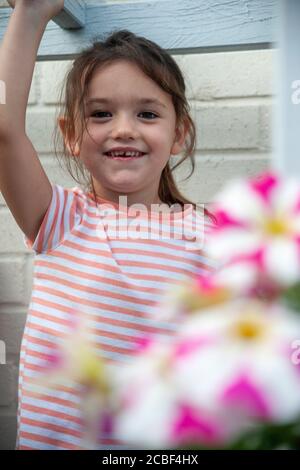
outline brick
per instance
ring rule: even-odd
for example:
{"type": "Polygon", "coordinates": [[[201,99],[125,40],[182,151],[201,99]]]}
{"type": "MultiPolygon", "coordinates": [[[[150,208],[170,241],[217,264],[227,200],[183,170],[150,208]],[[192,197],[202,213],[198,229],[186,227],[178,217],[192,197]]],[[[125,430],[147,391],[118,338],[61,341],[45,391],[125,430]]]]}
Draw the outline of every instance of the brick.
{"type": "Polygon", "coordinates": [[[254,176],[269,168],[270,164],[270,157],[267,153],[262,155],[258,154],[247,155],[239,154],[232,155],[208,154],[202,154],[196,153],[195,160],[196,163],[194,173],[188,180],[183,181],[190,173],[190,165],[185,162],[179,167],[173,173],[178,186],[184,195],[195,202],[202,203],[210,203],[219,190],[229,181],[233,178],[242,177],[249,177],[254,176]]]}
{"type": "Polygon", "coordinates": [[[203,100],[208,100],[233,97],[264,96],[273,94],[273,88],[274,62],[276,58],[276,51],[270,50],[240,51],[200,54],[174,55],[173,57],[182,70],[186,83],[188,99],[203,100]]]}
{"type": "Polygon", "coordinates": [[[28,99],[28,103],[29,105],[33,105],[37,103],[38,99],[38,92],[39,78],[37,72],[37,68],[38,70],[39,63],[36,63],[35,66],[33,74],[32,81],[30,89],[30,91],[28,99]]]}
{"type": "Polygon", "coordinates": [[[1,241],[0,246],[0,254],[9,252],[14,253],[27,253],[28,251],[23,241],[23,234],[21,230],[18,226],[11,213],[7,208],[2,208],[0,211],[0,237],[1,241]]]}
{"type": "Polygon", "coordinates": [[[8,313],[4,312],[0,313],[0,339],[5,342],[6,348],[6,352],[7,356],[14,354],[19,355],[21,346],[21,342],[24,330],[27,313],[25,312],[17,312],[19,311],[8,313]]]}
{"type": "Polygon", "coordinates": [[[34,147],[37,152],[49,153],[53,152],[54,148],[53,139],[53,133],[56,121],[56,117],[55,108],[46,110],[35,107],[28,107],[26,117],[26,132],[34,147]]]}
{"type": "Polygon", "coordinates": [[[41,101],[45,104],[55,104],[59,103],[61,90],[62,90],[65,76],[73,61],[52,61],[50,62],[45,62],[40,64],[41,68],[41,101]]]}
{"type": "Polygon", "coordinates": [[[259,146],[262,151],[269,150],[273,149],[274,145],[272,138],[272,127],[274,123],[275,125],[274,118],[274,111],[275,113],[274,106],[271,104],[261,105],[259,111],[259,146]]]}
{"type": "Polygon", "coordinates": [[[2,303],[28,303],[30,293],[28,287],[26,266],[26,258],[21,256],[17,257],[10,257],[0,258],[0,298],[2,303]]]}
{"type": "Polygon", "coordinates": [[[231,104],[214,106],[195,103],[191,110],[191,114],[195,121],[197,132],[197,140],[196,145],[198,150],[239,149],[253,149],[259,147],[259,106],[248,104],[231,104]]]}
{"type": "Polygon", "coordinates": [[[78,184],[69,174],[66,169],[61,167],[61,166],[58,162],[56,157],[53,155],[48,157],[44,157],[42,161],[43,167],[48,177],[53,184],[59,184],[65,187],[71,187],[78,186],[78,184]]]}

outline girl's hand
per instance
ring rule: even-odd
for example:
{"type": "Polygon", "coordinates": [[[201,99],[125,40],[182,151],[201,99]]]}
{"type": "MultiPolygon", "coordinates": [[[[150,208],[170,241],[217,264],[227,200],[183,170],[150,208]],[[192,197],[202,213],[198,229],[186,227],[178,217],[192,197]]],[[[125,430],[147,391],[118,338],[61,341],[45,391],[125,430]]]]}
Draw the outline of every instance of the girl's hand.
{"type": "Polygon", "coordinates": [[[58,14],[63,8],[64,4],[64,0],[7,0],[9,4],[12,8],[18,7],[18,5],[22,5],[23,8],[34,11],[34,13],[39,15],[41,18],[45,18],[48,21],[58,14]]]}

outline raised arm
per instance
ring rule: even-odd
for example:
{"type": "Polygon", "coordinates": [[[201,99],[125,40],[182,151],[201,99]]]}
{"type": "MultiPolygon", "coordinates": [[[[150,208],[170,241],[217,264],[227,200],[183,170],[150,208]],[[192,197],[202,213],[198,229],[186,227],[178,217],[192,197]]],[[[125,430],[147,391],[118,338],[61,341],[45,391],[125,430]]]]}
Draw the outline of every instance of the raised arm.
{"type": "Polygon", "coordinates": [[[5,83],[5,103],[0,105],[0,190],[19,227],[29,239],[34,240],[51,201],[52,193],[51,185],[41,165],[37,154],[25,130],[26,110],[38,48],[48,21],[62,9],[64,0],[7,0],[14,9],[9,21],[6,33],[0,46],[0,79],[5,83]]]}

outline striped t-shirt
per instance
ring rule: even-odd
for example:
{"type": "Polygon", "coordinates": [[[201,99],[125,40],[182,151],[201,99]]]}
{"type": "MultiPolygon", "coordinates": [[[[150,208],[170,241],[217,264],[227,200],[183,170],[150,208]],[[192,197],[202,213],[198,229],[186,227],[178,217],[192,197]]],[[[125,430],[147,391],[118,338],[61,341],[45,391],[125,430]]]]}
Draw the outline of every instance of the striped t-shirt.
{"type": "MultiPolygon", "coordinates": [[[[21,347],[20,362],[18,424],[17,449],[80,449],[82,441],[82,420],[79,403],[80,397],[76,386],[50,388],[38,395],[27,385],[30,378],[43,374],[49,365],[49,357],[55,353],[59,341],[69,330],[71,313],[79,309],[89,327],[90,339],[94,351],[111,365],[129,362],[133,357],[138,339],[146,335],[172,335],[174,324],[160,320],[153,314],[167,288],[175,284],[212,270],[213,262],[206,257],[203,247],[203,229],[210,224],[188,204],[183,211],[168,213],[156,211],[148,212],[144,209],[133,211],[124,203],[115,204],[100,198],[95,202],[94,196],[77,187],[68,189],[52,184],[52,199],[35,240],[30,240],[24,236],[25,245],[35,253],[33,285],[30,304],[21,347]]],[[[120,449],[124,444],[115,437],[103,435],[99,443],[99,449],[120,449]]]]}

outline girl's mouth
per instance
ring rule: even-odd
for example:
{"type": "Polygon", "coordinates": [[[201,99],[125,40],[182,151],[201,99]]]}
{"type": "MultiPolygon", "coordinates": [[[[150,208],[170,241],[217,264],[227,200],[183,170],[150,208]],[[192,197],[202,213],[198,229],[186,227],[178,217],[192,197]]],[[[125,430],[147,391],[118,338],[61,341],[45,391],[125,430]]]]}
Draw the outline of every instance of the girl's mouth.
{"type": "Polygon", "coordinates": [[[115,160],[126,161],[130,161],[139,159],[146,155],[146,153],[139,153],[135,155],[127,155],[126,157],[125,152],[123,155],[121,154],[116,155],[109,152],[108,152],[103,155],[110,159],[115,160]]]}

